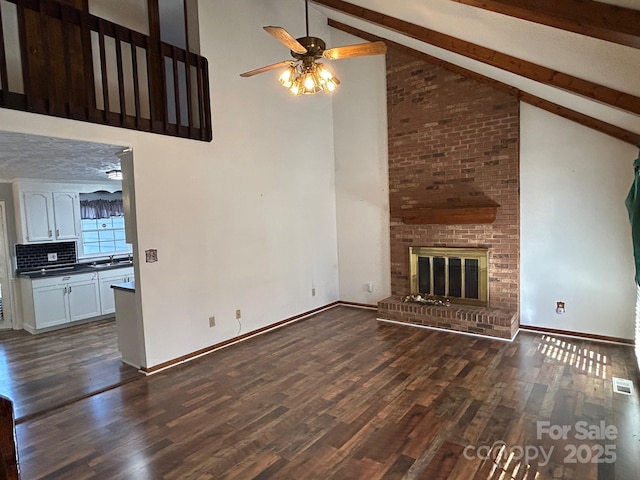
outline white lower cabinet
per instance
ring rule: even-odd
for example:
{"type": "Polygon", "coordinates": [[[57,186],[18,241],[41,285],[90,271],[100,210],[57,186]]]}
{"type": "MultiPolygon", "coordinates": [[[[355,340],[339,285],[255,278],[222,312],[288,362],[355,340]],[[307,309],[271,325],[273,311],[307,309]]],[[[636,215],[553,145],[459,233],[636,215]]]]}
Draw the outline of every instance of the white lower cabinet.
{"type": "Polygon", "coordinates": [[[27,320],[25,317],[25,323],[28,323],[36,329],[49,327],[70,322],[69,315],[68,300],[66,294],[66,287],[63,285],[52,285],[50,286],[42,286],[34,288],[32,293],[34,309],[34,317],[27,320]]]}
{"type": "Polygon", "coordinates": [[[97,273],[85,273],[81,274],[31,279],[21,278],[19,282],[22,296],[23,314],[23,320],[25,329],[32,332],[54,326],[95,317],[101,315],[100,304],[100,298],[97,273]]]}
{"type": "Polygon", "coordinates": [[[112,270],[102,271],[98,274],[100,294],[101,315],[111,314],[115,312],[115,306],[114,293],[111,285],[118,283],[134,281],[134,270],[132,266],[127,268],[121,268],[112,270]]]}

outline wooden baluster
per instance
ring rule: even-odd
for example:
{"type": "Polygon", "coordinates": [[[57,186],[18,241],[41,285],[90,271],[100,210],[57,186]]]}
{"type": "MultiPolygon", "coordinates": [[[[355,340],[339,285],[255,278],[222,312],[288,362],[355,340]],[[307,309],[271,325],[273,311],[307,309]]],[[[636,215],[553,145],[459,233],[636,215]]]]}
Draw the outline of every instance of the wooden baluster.
{"type": "Polygon", "coordinates": [[[199,62],[202,67],[201,68],[199,81],[202,94],[201,99],[201,118],[203,118],[200,125],[201,133],[200,140],[211,141],[212,139],[211,113],[210,104],[210,95],[208,71],[208,63],[207,59],[203,57],[199,57],[199,62]]]}
{"type": "Polygon", "coordinates": [[[181,124],[181,113],[179,80],[178,67],[178,62],[177,58],[176,47],[172,45],[171,48],[171,58],[173,69],[172,68],[173,73],[174,85],[174,100],[176,115],[176,135],[179,135],[181,124]]]}
{"type": "Polygon", "coordinates": [[[119,89],[120,113],[120,126],[126,126],[126,104],[124,90],[125,90],[123,70],[123,66],[121,42],[121,35],[119,29],[116,28],[114,37],[116,49],[116,61],[119,89]]]}
{"type": "Polygon", "coordinates": [[[83,73],[85,93],[85,112],[86,118],[90,119],[94,118],[96,108],[95,85],[95,81],[92,58],[93,56],[91,45],[91,30],[89,26],[89,14],[84,10],[80,15],[81,43],[83,62],[83,73]]]}
{"type": "Polygon", "coordinates": [[[161,81],[162,97],[163,104],[164,110],[164,133],[170,133],[169,120],[169,116],[168,77],[169,73],[167,70],[165,51],[165,49],[170,51],[171,47],[167,44],[162,44],[159,40],[160,48],[160,63],[162,71],[161,81]]]}
{"type": "Polygon", "coordinates": [[[41,0],[39,9],[40,17],[41,39],[41,47],[43,51],[43,55],[42,57],[44,68],[48,70],[50,74],[49,79],[47,82],[47,98],[45,104],[49,115],[53,115],[55,112],[55,77],[53,74],[55,67],[51,59],[51,56],[49,40],[49,32],[46,9],[47,2],[41,0]]]}
{"type": "Polygon", "coordinates": [[[2,91],[9,92],[8,79],[8,74],[7,70],[6,57],[3,26],[2,23],[2,13],[0,7],[0,81],[2,84],[2,91]]]}
{"type": "Polygon", "coordinates": [[[104,25],[102,21],[99,21],[98,26],[100,61],[102,76],[102,82],[104,114],[104,122],[109,125],[110,111],[108,77],[106,58],[106,54],[104,34],[104,25]]]}
{"type": "Polygon", "coordinates": [[[204,134],[205,121],[205,115],[206,105],[204,105],[204,89],[205,89],[203,80],[204,78],[204,65],[203,67],[202,57],[198,57],[196,65],[197,69],[197,77],[198,99],[200,135],[201,140],[204,134]]]}
{"type": "Polygon", "coordinates": [[[140,123],[141,116],[140,107],[140,98],[139,79],[138,72],[137,49],[137,44],[133,42],[133,37],[129,31],[129,39],[131,48],[132,60],[132,71],[133,77],[134,97],[135,119],[135,125],[137,129],[141,128],[140,123]]]}
{"type": "Polygon", "coordinates": [[[75,95],[73,89],[73,84],[71,64],[71,57],[72,53],[71,44],[69,37],[69,30],[73,28],[72,24],[69,20],[69,9],[62,6],[60,6],[61,24],[62,30],[63,50],[62,54],[66,79],[66,92],[67,96],[65,104],[66,115],[71,118],[74,118],[74,113],[75,95]]]}

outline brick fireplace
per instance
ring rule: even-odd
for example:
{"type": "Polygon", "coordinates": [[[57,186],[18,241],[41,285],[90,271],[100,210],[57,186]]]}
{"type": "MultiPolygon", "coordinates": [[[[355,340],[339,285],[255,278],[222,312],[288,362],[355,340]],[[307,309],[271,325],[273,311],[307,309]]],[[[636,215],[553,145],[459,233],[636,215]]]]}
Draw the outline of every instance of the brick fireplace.
{"type": "Polygon", "coordinates": [[[387,52],[387,81],[391,255],[391,296],[378,304],[379,317],[383,319],[511,339],[519,327],[519,102],[512,93],[495,88],[490,82],[481,82],[391,49],[387,52]],[[402,299],[410,292],[409,247],[483,248],[488,250],[489,297],[487,307],[452,304],[448,307],[403,303],[402,299]]]}

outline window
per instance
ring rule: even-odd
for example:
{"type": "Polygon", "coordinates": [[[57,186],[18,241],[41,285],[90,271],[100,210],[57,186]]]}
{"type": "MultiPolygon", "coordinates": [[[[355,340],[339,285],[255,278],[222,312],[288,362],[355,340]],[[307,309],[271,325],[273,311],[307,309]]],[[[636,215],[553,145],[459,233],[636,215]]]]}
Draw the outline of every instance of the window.
{"type": "Polygon", "coordinates": [[[79,247],[79,252],[82,257],[128,253],[132,251],[131,245],[125,242],[125,234],[122,197],[122,192],[97,191],[92,193],[80,193],[81,230],[81,241],[79,247]]]}
{"type": "Polygon", "coordinates": [[[131,252],[131,245],[125,242],[124,216],[112,217],[107,218],[93,219],[82,219],[82,251],[85,256],[104,254],[111,254],[119,252],[131,252]]]}

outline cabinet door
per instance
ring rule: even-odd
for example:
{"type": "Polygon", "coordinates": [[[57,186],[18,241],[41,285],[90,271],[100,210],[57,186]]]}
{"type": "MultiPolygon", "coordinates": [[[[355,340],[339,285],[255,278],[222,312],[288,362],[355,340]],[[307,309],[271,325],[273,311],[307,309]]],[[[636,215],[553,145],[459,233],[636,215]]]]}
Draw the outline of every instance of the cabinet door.
{"type": "Polygon", "coordinates": [[[78,238],[78,225],[80,221],[79,216],[79,200],[77,194],[60,192],[53,192],[53,207],[55,223],[55,236],[56,240],[72,240],[78,238]]]}
{"type": "Polygon", "coordinates": [[[68,284],[68,294],[70,317],[70,321],[75,321],[93,317],[100,315],[100,302],[98,284],[97,280],[77,282],[68,284]]]}
{"type": "Polygon", "coordinates": [[[124,278],[110,276],[109,278],[100,278],[100,295],[101,311],[102,315],[110,314],[115,313],[115,306],[114,293],[111,287],[112,284],[122,282],[124,278]]]}
{"type": "Polygon", "coordinates": [[[53,285],[34,288],[33,291],[35,325],[37,329],[44,328],[69,322],[69,314],[67,296],[67,289],[66,285],[53,285]]]}
{"type": "Polygon", "coordinates": [[[23,197],[23,202],[26,230],[26,241],[31,242],[53,241],[53,221],[52,200],[51,193],[47,192],[24,192],[23,197]]]}

